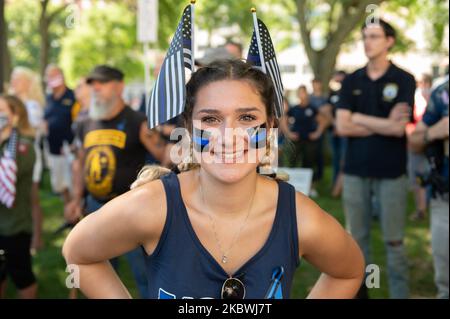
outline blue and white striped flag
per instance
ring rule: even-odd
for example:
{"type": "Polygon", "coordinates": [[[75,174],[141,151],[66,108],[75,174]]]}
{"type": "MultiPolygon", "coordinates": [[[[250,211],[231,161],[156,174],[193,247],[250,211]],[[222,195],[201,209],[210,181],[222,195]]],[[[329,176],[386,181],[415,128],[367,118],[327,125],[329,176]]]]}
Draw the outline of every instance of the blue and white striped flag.
{"type": "Polygon", "coordinates": [[[184,10],[171,44],[153,88],[146,111],[148,120],[148,125],[150,129],[175,117],[183,112],[186,94],[185,81],[185,67],[194,72],[193,51],[193,4],[187,6],[184,10]]]}
{"type": "Polygon", "coordinates": [[[275,89],[275,114],[278,119],[283,115],[283,110],[284,106],[283,101],[283,92],[284,90],[273,44],[268,30],[264,23],[259,19],[256,18],[256,13],[253,9],[254,29],[248,54],[247,61],[253,64],[257,68],[269,75],[273,82],[275,89]]]}

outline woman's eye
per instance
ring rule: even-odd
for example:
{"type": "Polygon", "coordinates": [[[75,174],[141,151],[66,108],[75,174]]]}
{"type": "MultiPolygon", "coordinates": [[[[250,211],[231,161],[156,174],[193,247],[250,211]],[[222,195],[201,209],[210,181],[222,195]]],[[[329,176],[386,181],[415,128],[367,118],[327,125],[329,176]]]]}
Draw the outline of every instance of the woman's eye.
{"type": "Polygon", "coordinates": [[[248,122],[256,120],[256,117],[252,115],[242,115],[240,119],[244,121],[247,121],[248,122]]]}
{"type": "Polygon", "coordinates": [[[203,117],[202,119],[201,117],[201,122],[210,124],[214,124],[219,122],[219,120],[217,118],[213,117],[203,117]]]}

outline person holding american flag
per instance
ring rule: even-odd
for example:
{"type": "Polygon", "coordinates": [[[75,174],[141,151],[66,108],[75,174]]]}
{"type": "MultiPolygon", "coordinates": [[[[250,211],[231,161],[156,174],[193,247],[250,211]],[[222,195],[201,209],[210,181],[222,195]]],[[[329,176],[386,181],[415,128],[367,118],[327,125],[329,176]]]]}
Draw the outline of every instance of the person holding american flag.
{"type": "Polygon", "coordinates": [[[0,95],[0,299],[4,296],[7,276],[11,278],[17,289],[21,298],[35,298],[37,293],[37,284],[32,269],[32,262],[31,251],[36,243],[40,242],[42,217],[39,210],[34,209],[32,197],[32,189],[33,169],[36,157],[33,143],[34,132],[28,120],[26,107],[17,97],[9,95],[0,95]]]}

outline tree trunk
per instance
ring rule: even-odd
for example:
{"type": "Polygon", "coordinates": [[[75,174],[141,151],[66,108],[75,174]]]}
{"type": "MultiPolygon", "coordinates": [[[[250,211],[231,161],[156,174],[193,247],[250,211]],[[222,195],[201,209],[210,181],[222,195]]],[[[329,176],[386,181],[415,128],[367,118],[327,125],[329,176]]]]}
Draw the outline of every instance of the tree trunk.
{"type": "Polygon", "coordinates": [[[49,12],[48,8],[49,0],[41,0],[41,12],[39,22],[39,31],[41,39],[40,50],[40,71],[41,79],[44,79],[45,71],[46,68],[49,63],[50,53],[50,34],[49,29],[52,22],[61,12],[65,10],[69,2],[67,1],[58,8],[51,13],[49,12]]]}
{"type": "Polygon", "coordinates": [[[1,65],[0,74],[0,93],[3,93],[5,88],[4,84],[8,81],[9,69],[8,59],[7,34],[5,16],[5,0],[0,0],[0,67],[1,65]]]}
{"type": "Polygon", "coordinates": [[[49,20],[47,15],[48,1],[49,0],[41,1],[41,12],[39,22],[39,33],[41,38],[40,49],[40,63],[39,63],[41,79],[44,79],[45,72],[45,68],[47,67],[49,59],[49,51],[50,47],[49,34],[49,20]]]}
{"type": "Polygon", "coordinates": [[[50,42],[48,28],[49,27],[48,23],[49,22],[45,19],[40,22],[40,27],[39,27],[41,39],[40,50],[40,71],[41,79],[43,79],[44,78],[45,70],[49,62],[49,58],[50,42]]]}
{"type": "Polygon", "coordinates": [[[312,47],[310,35],[311,31],[308,27],[308,23],[307,18],[309,14],[306,8],[306,0],[296,0],[298,21],[300,25],[300,31],[305,50],[315,77],[320,79],[323,85],[324,94],[328,94],[329,88],[329,82],[334,72],[337,58],[341,46],[351,32],[363,19],[366,13],[366,9],[369,4],[379,4],[385,0],[362,0],[343,3],[342,13],[335,22],[330,14],[328,24],[329,33],[326,37],[327,41],[325,48],[321,50],[316,50],[312,47]],[[336,25],[333,31],[331,24],[336,25]]]}

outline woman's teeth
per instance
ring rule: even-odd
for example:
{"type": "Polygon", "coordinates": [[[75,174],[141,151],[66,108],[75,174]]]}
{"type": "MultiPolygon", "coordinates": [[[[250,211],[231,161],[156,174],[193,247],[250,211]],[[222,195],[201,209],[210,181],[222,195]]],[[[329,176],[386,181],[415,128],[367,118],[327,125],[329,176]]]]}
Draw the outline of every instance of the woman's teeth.
{"type": "Polygon", "coordinates": [[[244,151],[236,151],[238,152],[230,153],[216,153],[215,151],[215,156],[218,158],[222,158],[226,160],[231,160],[242,157],[244,155],[244,151]]]}

